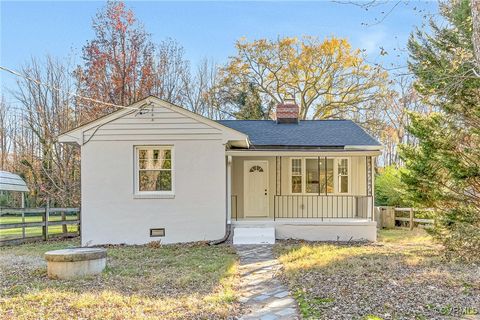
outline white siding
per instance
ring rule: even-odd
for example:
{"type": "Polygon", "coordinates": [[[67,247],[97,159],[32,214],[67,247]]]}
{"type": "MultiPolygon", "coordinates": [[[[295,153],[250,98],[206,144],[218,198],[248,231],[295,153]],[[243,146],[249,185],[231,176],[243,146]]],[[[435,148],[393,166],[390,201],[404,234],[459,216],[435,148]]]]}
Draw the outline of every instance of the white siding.
{"type": "Polygon", "coordinates": [[[222,132],[221,130],[195,120],[179,113],[157,105],[152,112],[148,109],[141,112],[133,111],[125,115],[120,118],[96,127],[90,129],[83,132],[83,137],[84,141],[136,141],[140,140],[145,141],[154,141],[159,139],[174,140],[218,140],[222,139],[222,132]]]}
{"type": "Polygon", "coordinates": [[[96,129],[88,130],[84,135],[86,143],[82,146],[82,245],[90,245],[112,243],[141,244],[156,240],[168,243],[221,239],[225,234],[226,194],[225,177],[226,173],[225,154],[225,147],[222,142],[222,132],[203,123],[163,108],[153,116],[148,112],[136,116],[132,113],[122,118],[114,120],[96,129]],[[140,145],[174,145],[175,177],[175,194],[173,198],[139,198],[134,195],[134,147],[140,145]],[[165,238],[150,238],[149,232],[150,228],[165,228],[165,238]]]}

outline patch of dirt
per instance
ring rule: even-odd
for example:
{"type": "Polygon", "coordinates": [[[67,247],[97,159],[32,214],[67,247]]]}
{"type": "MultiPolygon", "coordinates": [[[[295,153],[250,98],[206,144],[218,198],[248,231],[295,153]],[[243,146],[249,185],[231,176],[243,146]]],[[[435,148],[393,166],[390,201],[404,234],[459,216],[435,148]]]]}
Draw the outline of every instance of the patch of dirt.
{"type": "Polygon", "coordinates": [[[0,261],[0,268],[26,268],[35,269],[41,267],[46,267],[46,262],[42,257],[34,256],[29,256],[10,254],[2,254],[0,261]]]}

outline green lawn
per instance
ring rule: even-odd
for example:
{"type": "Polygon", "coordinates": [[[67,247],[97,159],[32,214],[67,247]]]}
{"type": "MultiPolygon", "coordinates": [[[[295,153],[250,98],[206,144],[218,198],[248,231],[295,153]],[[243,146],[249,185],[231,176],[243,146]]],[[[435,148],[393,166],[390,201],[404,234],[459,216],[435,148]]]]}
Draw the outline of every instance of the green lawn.
{"type": "MultiPolygon", "coordinates": [[[[15,228],[13,229],[0,229],[0,240],[13,239],[22,238],[22,228],[15,228]]],[[[22,216],[7,216],[5,215],[0,217],[0,224],[22,223],[22,216]]],[[[26,237],[31,237],[42,236],[42,227],[29,227],[25,229],[26,237]]],[[[49,226],[48,230],[49,236],[60,234],[63,232],[62,226],[49,226]]],[[[25,222],[42,222],[42,217],[40,216],[25,216],[25,222]]],[[[53,222],[62,220],[61,215],[58,214],[54,215],[50,215],[49,220],[53,222]]],[[[67,225],[67,231],[73,233],[78,232],[77,225],[67,225]]],[[[76,220],[78,216],[74,215],[67,215],[65,220],[76,220]]]]}
{"type": "Polygon", "coordinates": [[[444,258],[441,247],[433,243],[431,238],[422,229],[410,230],[380,230],[379,243],[349,244],[293,242],[281,242],[276,245],[275,251],[284,268],[282,278],[290,288],[298,302],[303,317],[309,319],[453,319],[469,315],[478,315],[480,311],[480,269],[478,265],[449,261],[444,258]]]}
{"type": "Polygon", "coordinates": [[[234,287],[237,281],[237,258],[233,248],[227,245],[211,246],[204,244],[183,245],[115,246],[108,247],[108,259],[106,271],[100,275],[76,280],[51,280],[47,278],[43,253],[49,250],[78,246],[78,241],[48,241],[0,248],[0,318],[17,319],[203,319],[224,319],[238,314],[238,306],[234,292],[234,287]]]}
{"type": "MultiPolygon", "coordinates": [[[[0,224],[22,223],[22,217],[20,216],[1,216],[0,219],[0,224]]],[[[26,216],[25,218],[25,222],[40,222],[42,221],[42,217],[40,216],[26,216]]],[[[60,221],[62,220],[61,215],[50,215],[49,217],[49,221],[60,221]]],[[[74,215],[67,215],[65,220],[76,220],[78,216],[74,215]]]]}

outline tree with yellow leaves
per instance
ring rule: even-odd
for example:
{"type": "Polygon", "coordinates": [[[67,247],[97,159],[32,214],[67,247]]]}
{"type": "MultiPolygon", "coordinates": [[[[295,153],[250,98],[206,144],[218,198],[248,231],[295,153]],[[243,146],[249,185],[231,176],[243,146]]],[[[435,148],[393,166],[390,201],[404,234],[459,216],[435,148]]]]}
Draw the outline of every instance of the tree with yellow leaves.
{"type": "Polygon", "coordinates": [[[322,41],[317,38],[304,36],[300,39],[287,37],[272,41],[265,39],[261,39],[250,42],[242,39],[236,42],[237,54],[233,56],[222,70],[222,87],[233,91],[248,84],[253,84],[260,93],[265,106],[271,106],[283,102],[285,98],[293,95],[300,107],[300,119],[321,119],[341,117],[345,112],[358,111],[367,106],[367,102],[377,99],[387,81],[387,74],[380,69],[366,63],[360,50],[354,50],[346,39],[331,37],[322,41]]]}

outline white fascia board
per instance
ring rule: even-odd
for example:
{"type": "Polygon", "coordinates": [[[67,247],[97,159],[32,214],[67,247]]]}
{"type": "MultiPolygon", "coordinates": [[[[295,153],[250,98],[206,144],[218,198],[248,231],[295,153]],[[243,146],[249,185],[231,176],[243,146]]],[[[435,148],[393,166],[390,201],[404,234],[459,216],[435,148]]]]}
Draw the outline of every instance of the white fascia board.
{"type": "Polygon", "coordinates": [[[5,191],[12,191],[25,192],[29,192],[29,190],[27,186],[20,185],[16,185],[0,183],[0,190],[5,191]]]}
{"type": "Polygon", "coordinates": [[[79,144],[80,138],[80,137],[77,133],[69,132],[68,133],[62,134],[59,136],[58,136],[57,140],[59,143],[72,144],[79,144]]]}
{"type": "Polygon", "coordinates": [[[378,150],[380,151],[384,149],[383,145],[373,146],[352,145],[346,145],[345,147],[344,145],[344,150],[378,150]]]}
{"type": "Polygon", "coordinates": [[[364,156],[377,156],[382,153],[378,150],[337,150],[327,150],[323,151],[313,150],[305,150],[299,151],[287,150],[283,151],[275,150],[250,150],[227,150],[225,155],[236,156],[248,157],[263,156],[276,156],[297,157],[295,156],[304,157],[314,157],[318,156],[337,157],[364,156]]]}

